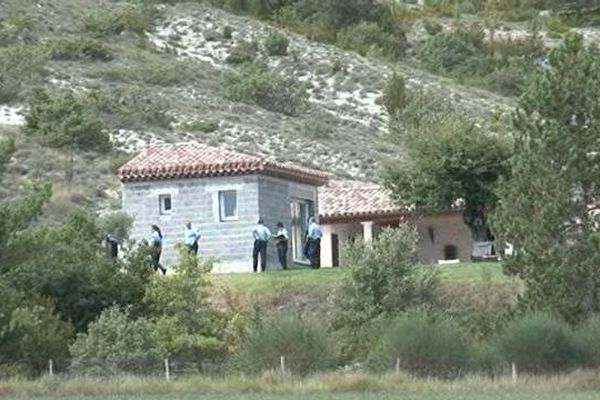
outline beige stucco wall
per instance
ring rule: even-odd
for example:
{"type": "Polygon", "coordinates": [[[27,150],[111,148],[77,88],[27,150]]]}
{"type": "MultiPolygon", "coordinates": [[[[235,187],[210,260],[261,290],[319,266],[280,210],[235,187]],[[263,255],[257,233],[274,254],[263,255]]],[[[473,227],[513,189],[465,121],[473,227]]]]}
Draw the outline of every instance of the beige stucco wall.
{"type": "MultiPolygon", "coordinates": [[[[472,241],[469,228],[464,224],[460,212],[451,214],[424,215],[413,221],[416,225],[419,237],[418,250],[418,257],[421,262],[434,263],[444,259],[444,246],[449,245],[456,246],[458,259],[469,262],[472,250],[472,241]],[[433,242],[430,237],[429,228],[433,228],[433,242]]],[[[341,254],[343,243],[353,236],[363,236],[363,227],[359,221],[350,223],[344,223],[322,224],[323,238],[321,242],[321,266],[326,267],[332,267],[332,245],[331,234],[338,234],[341,254]]],[[[378,229],[376,222],[373,231],[376,236],[378,229]]]]}
{"type": "Polygon", "coordinates": [[[420,261],[428,263],[435,263],[439,260],[444,260],[444,248],[447,244],[456,246],[458,259],[462,261],[469,261],[470,259],[473,245],[470,230],[464,223],[460,213],[452,213],[454,214],[422,216],[417,222],[417,230],[419,235],[418,256],[420,261]],[[431,239],[428,230],[429,227],[433,228],[433,242],[431,239]]]}

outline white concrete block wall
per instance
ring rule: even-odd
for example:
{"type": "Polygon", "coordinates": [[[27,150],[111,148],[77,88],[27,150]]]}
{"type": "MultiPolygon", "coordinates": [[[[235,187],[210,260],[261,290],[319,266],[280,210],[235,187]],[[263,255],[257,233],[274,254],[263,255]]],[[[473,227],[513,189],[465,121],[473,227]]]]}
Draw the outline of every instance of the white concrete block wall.
{"type": "Polygon", "coordinates": [[[254,175],[247,176],[219,177],[171,180],[123,184],[122,197],[123,210],[134,218],[132,238],[138,240],[150,238],[150,225],[157,224],[164,234],[164,244],[161,262],[167,266],[177,261],[175,245],[184,241],[183,234],[186,222],[191,221],[194,226],[200,230],[201,238],[199,242],[200,254],[218,257],[220,262],[215,268],[215,272],[236,272],[252,270],[252,246],[253,242],[251,231],[259,217],[258,196],[258,177],[254,175]],[[220,221],[218,192],[224,190],[237,190],[238,219],[234,221],[220,221]],[[170,194],[172,199],[172,213],[164,215],[160,215],[159,202],[159,195],[170,194]]]}

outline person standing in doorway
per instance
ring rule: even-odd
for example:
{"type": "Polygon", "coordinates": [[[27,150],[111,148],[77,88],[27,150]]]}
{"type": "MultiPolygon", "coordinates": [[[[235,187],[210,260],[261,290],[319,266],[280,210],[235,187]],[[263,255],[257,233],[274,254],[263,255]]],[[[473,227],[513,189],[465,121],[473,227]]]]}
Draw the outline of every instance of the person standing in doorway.
{"type": "Polygon", "coordinates": [[[160,229],[157,225],[152,225],[151,230],[152,230],[151,241],[151,255],[152,265],[155,271],[159,271],[157,270],[160,269],[164,276],[166,273],[166,269],[160,263],[160,258],[162,250],[163,235],[160,229]]]}
{"type": "Polygon", "coordinates": [[[197,256],[198,250],[198,240],[200,239],[200,235],[197,229],[193,228],[191,222],[187,222],[186,227],[184,233],[185,239],[185,243],[188,248],[189,252],[197,256]]]}
{"type": "Polygon", "coordinates": [[[263,273],[266,269],[267,259],[266,261],[268,239],[272,236],[271,232],[265,225],[263,220],[259,218],[257,225],[252,231],[254,239],[253,252],[253,271],[257,273],[258,263],[258,259],[260,255],[261,270],[263,273]]]}
{"type": "Polygon", "coordinates": [[[314,216],[309,219],[309,224],[307,237],[308,251],[308,256],[312,268],[316,269],[320,268],[320,241],[322,236],[322,232],[320,227],[317,222],[314,216]]]}
{"type": "Polygon", "coordinates": [[[276,244],[278,258],[281,265],[282,269],[287,270],[287,262],[288,240],[288,234],[282,222],[277,222],[278,232],[274,237],[276,244]]]}

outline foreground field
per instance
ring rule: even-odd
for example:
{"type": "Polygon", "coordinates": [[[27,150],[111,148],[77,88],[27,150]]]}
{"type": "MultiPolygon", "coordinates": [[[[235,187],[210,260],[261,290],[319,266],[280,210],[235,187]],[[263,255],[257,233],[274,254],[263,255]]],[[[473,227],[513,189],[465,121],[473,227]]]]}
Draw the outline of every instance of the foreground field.
{"type": "Polygon", "coordinates": [[[102,381],[81,379],[66,380],[45,378],[37,381],[18,381],[0,382],[0,397],[7,399],[87,399],[92,400],[125,399],[139,400],[168,399],[199,400],[210,399],[227,400],[234,399],[297,400],[346,399],[351,400],[368,399],[447,400],[455,399],[461,400],[513,399],[534,400],[588,400],[600,398],[600,381],[598,372],[579,371],[568,376],[554,377],[523,377],[516,384],[507,378],[494,380],[472,377],[456,381],[446,381],[415,379],[406,376],[390,375],[381,376],[333,373],[304,379],[298,379],[270,374],[255,378],[234,377],[224,379],[196,376],[168,381],[157,378],[146,379],[128,378],[102,381]]]}

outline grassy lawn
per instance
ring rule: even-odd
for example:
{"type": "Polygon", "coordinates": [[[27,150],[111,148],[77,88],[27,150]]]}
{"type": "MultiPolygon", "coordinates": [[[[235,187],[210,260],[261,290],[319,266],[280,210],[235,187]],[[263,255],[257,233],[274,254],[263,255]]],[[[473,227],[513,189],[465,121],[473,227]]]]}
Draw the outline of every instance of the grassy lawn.
{"type": "MultiPolygon", "coordinates": [[[[276,294],[282,290],[291,289],[304,290],[321,288],[325,290],[332,287],[342,274],[344,268],[324,268],[316,270],[300,265],[296,265],[288,271],[276,270],[258,273],[216,274],[212,276],[213,281],[217,287],[227,288],[237,293],[243,293],[248,296],[276,294]]],[[[476,282],[488,279],[493,281],[505,279],[500,262],[481,262],[479,263],[464,263],[441,265],[436,266],[440,271],[443,281],[470,282],[476,282]]]]}

